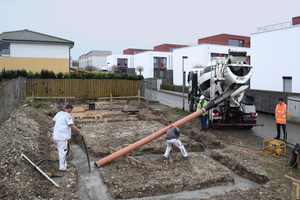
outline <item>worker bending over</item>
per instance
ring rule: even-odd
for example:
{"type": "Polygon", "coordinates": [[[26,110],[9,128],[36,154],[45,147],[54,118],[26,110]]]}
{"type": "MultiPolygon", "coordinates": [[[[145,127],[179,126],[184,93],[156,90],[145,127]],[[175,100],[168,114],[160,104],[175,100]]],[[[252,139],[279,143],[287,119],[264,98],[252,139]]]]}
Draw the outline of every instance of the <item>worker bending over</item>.
{"type": "Polygon", "coordinates": [[[176,124],[172,124],[166,133],[166,139],[167,147],[164,155],[163,158],[166,159],[168,158],[169,154],[172,149],[174,145],[178,147],[180,150],[185,159],[189,158],[188,157],[188,155],[184,147],[181,142],[178,138],[180,134],[180,132],[179,128],[174,125],[176,124]]]}

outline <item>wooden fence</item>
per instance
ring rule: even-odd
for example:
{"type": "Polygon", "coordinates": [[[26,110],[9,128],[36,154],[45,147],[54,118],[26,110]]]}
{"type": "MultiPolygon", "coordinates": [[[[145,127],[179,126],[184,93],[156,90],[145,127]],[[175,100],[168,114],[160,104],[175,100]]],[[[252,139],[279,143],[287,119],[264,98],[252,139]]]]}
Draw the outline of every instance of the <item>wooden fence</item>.
{"type": "Polygon", "coordinates": [[[107,97],[111,94],[114,96],[134,96],[138,95],[139,85],[140,87],[140,80],[134,80],[112,79],[27,79],[26,88],[26,96],[29,97],[31,96],[33,91],[35,97],[61,97],[68,96],[66,97],[86,98],[107,97]]]}

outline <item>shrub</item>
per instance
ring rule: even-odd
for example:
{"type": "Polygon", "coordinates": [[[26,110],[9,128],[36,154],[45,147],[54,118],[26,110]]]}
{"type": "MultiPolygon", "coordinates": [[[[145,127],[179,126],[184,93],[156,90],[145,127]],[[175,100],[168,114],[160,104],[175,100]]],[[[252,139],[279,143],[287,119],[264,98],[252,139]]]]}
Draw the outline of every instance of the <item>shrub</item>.
{"type": "Polygon", "coordinates": [[[33,76],[33,78],[37,79],[41,77],[40,73],[39,72],[35,72],[33,76]]]}
{"type": "Polygon", "coordinates": [[[27,73],[26,70],[22,69],[23,70],[17,70],[17,77],[27,77],[27,73]]]}
{"type": "Polygon", "coordinates": [[[58,79],[62,79],[64,76],[65,75],[61,72],[60,72],[56,74],[56,76],[58,79]]]}
{"type": "Polygon", "coordinates": [[[7,74],[9,79],[12,79],[17,77],[17,75],[16,71],[12,70],[10,71],[8,71],[7,74]]]}
{"type": "Polygon", "coordinates": [[[2,78],[4,78],[8,79],[9,77],[5,69],[5,67],[2,71],[2,78]]]}
{"type": "Polygon", "coordinates": [[[70,74],[68,73],[64,73],[63,77],[66,79],[70,79],[70,74]]]}
{"type": "Polygon", "coordinates": [[[104,73],[98,72],[100,73],[96,73],[93,78],[96,79],[106,79],[107,77],[106,78],[106,73],[104,73]]]}
{"type": "Polygon", "coordinates": [[[74,73],[70,73],[70,79],[79,79],[82,77],[78,74],[74,73]]]}
{"type": "Polygon", "coordinates": [[[53,79],[57,78],[56,77],[55,73],[52,71],[49,72],[49,77],[47,78],[53,79]]]}
{"type": "Polygon", "coordinates": [[[138,75],[137,78],[137,80],[141,80],[144,79],[143,75],[138,75]]]}

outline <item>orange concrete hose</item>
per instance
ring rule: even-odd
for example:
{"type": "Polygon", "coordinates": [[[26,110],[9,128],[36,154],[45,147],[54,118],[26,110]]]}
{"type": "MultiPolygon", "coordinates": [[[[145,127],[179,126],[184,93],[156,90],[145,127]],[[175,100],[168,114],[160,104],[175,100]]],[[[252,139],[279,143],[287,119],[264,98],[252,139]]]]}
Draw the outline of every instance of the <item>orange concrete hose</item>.
{"type": "MultiPolygon", "coordinates": [[[[132,151],[148,143],[166,133],[167,131],[170,127],[170,125],[166,127],[142,139],[118,151],[96,162],[95,163],[96,166],[99,167],[103,166],[108,163],[132,151]]],[[[172,124],[173,126],[173,124],[177,127],[197,117],[202,114],[206,111],[206,108],[203,108],[183,118],[172,124]]]]}

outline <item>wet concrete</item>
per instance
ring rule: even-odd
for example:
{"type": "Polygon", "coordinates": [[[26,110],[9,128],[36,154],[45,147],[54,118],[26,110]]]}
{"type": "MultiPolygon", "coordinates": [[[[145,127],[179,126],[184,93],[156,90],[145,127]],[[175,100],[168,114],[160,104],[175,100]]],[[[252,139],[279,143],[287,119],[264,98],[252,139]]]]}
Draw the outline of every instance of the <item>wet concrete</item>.
{"type": "MultiPolygon", "coordinates": [[[[98,168],[93,164],[101,158],[96,158],[90,157],[91,174],[89,171],[86,154],[79,145],[70,145],[70,148],[74,156],[73,160],[71,161],[76,167],[78,171],[78,190],[76,194],[80,196],[84,200],[99,200],[97,199],[106,200],[114,200],[110,195],[108,191],[107,187],[103,182],[100,175],[102,168],[98,168]]],[[[223,194],[228,191],[235,189],[245,189],[253,187],[259,185],[238,175],[229,169],[232,174],[234,174],[235,180],[234,185],[230,186],[219,186],[200,190],[190,191],[185,191],[174,194],[170,194],[158,196],[149,197],[135,198],[129,200],[197,200],[200,198],[207,198],[213,195],[223,194]]],[[[199,152],[203,155],[209,158],[210,150],[206,149],[206,152],[199,152]]],[[[146,155],[149,156],[163,156],[161,155],[146,155]]],[[[219,162],[215,161],[214,162],[221,165],[219,162]]],[[[139,158],[138,157],[133,158],[139,158]]]]}

